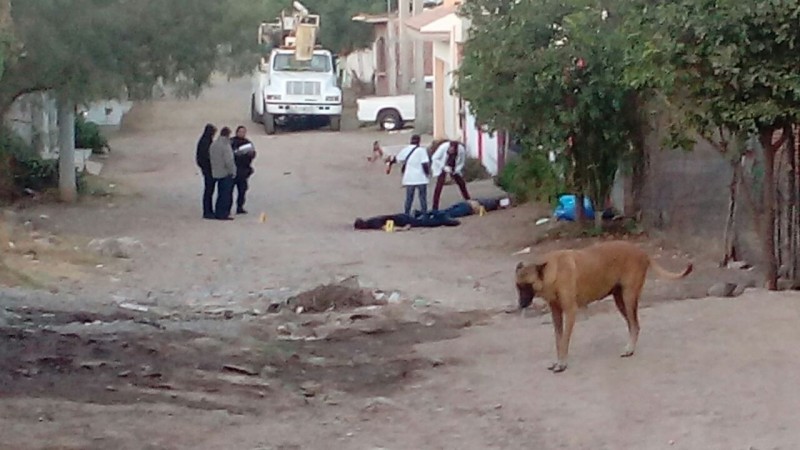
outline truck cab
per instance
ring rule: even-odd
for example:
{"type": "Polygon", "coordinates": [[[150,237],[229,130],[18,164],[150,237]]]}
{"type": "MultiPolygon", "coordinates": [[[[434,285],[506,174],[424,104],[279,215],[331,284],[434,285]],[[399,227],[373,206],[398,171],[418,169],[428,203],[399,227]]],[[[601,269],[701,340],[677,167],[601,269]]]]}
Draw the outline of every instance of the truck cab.
{"type": "Polygon", "coordinates": [[[328,122],[333,131],[340,131],[342,107],[342,92],[338,84],[334,57],[331,52],[316,45],[316,31],[319,26],[319,16],[309,14],[303,5],[295,0],[294,5],[295,11],[291,16],[283,11],[277,23],[262,23],[259,32],[259,44],[265,44],[269,55],[262,57],[254,79],[251,101],[251,117],[254,122],[262,123],[267,134],[274,134],[278,125],[284,125],[293,120],[320,118],[328,122]]]}
{"type": "Polygon", "coordinates": [[[307,61],[298,61],[292,49],[273,49],[267,63],[261,65],[254,88],[252,111],[253,120],[262,123],[267,134],[274,134],[276,125],[283,125],[291,120],[312,116],[326,117],[334,131],[339,131],[342,109],[342,92],[338,85],[332,54],[326,50],[314,50],[312,58],[307,61]]]}

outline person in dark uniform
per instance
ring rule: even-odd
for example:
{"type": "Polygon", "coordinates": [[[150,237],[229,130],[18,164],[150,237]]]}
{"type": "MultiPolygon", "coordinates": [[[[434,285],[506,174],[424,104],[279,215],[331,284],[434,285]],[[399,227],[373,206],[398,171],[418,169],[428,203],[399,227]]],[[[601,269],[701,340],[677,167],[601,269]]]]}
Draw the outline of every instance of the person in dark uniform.
{"type": "Polygon", "coordinates": [[[203,215],[203,219],[215,219],[212,201],[215,188],[215,181],[212,175],[209,150],[217,131],[216,127],[211,124],[207,124],[197,144],[196,155],[196,162],[201,171],[204,181],[204,190],[202,199],[203,215]]]}
{"type": "Polygon", "coordinates": [[[234,154],[235,163],[237,168],[237,175],[234,181],[235,186],[237,190],[237,214],[246,214],[247,212],[244,208],[246,197],[246,192],[249,187],[248,179],[254,172],[252,162],[256,156],[256,152],[254,146],[250,140],[246,138],[247,129],[243,125],[236,128],[236,135],[231,140],[231,144],[234,154]]]}

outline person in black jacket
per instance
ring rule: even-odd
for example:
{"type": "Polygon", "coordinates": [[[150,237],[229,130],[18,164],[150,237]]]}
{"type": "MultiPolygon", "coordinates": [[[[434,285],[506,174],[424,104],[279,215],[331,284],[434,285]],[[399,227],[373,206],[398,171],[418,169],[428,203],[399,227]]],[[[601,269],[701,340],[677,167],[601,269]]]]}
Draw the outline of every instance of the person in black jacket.
{"type": "Polygon", "coordinates": [[[204,180],[204,189],[202,201],[203,209],[203,218],[208,219],[215,219],[212,203],[215,185],[215,181],[212,175],[209,150],[217,130],[215,126],[211,124],[207,124],[197,144],[196,155],[196,162],[202,173],[204,180]]]}
{"type": "Polygon", "coordinates": [[[250,140],[246,138],[247,129],[243,126],[239,126],[236,130],[236,135],[231,140],[231,144],[234,154],[234,158],[237,170],[237,175],[234,181],[237,191],[237,214],[246,214],[247,212],[244,208],[246,197],[246,192],[249,187],[248,179],[254,172],[252,162],[256,156],[255,148],[250,140]]]}

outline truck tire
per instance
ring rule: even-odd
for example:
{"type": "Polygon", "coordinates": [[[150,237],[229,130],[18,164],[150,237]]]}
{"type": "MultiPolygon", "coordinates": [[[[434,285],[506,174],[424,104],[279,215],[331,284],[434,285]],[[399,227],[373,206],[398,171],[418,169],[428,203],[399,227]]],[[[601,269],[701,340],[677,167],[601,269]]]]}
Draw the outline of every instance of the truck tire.
{"type": "Polygon", "coordinates": [[[331,116],[330,119],[330,127],[331,131],[338,132],[341,130],[341,116],[337,115],[335,116],[331,116]]]}
{"type": "Polygon", "coordinates": [[[255,96],[254,94],[251,98],[251,112],[250,110],[251,117],[251,121],[254,123],[261,123],[263,119],[262,118],[260,114],[259,115],[255,107],[255,96]]]}
{"type": "Polygon", "coordinates": [[[271,135],[275,134],[276,130],[275,121],[274,115],[266,112],[262,115],[262,120],[266,134],[271,135]]]}
{"type": "Polygon", "coordinates": [[[392,108],[387,108],[389,109],[384,109],[379,112],[377,118],[377,122],[381,130],[387,131],[398,130],[403,127],[403,123],[402,118],[397,110],[392,108]]]}

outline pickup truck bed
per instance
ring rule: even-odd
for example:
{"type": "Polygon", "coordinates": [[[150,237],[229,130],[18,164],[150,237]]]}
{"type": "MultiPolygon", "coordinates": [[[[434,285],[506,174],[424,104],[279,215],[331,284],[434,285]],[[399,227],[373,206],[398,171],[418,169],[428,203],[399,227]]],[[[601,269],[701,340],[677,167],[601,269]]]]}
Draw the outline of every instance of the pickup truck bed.
{"type": "Polygon", "coordinates": [[[359,121],[367,123],[377,123],[381,129],[386,131],[401,129],[406,123],[414,121],[415,117],[415,95],[400,95],[398,96],[382,96],[366,97],[357,99],[357,117],[359,121]]]}

